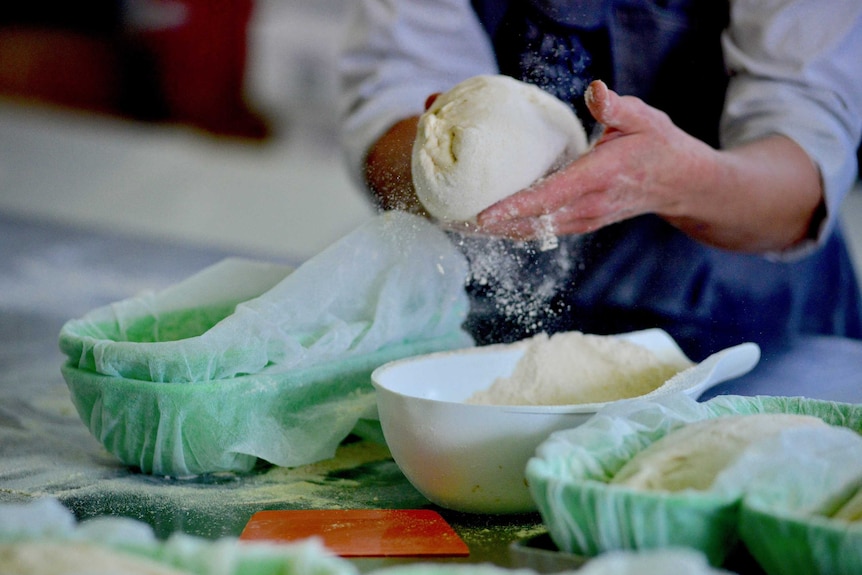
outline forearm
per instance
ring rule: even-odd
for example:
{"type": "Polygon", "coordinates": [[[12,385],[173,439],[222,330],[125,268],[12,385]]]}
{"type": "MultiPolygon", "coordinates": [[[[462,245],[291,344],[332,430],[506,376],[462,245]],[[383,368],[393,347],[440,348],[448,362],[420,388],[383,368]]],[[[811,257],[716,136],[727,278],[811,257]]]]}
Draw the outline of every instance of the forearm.
{"type": "MultiPolygon", "coordinates": [[[[758,0],[734,0],[731,4],[731,20],[722,41],[725,63],[731,74],[721,126],[722,147],[731,151],[746,142],[758,142],[753,153],[764,160],[759,173],[768,180],[762,188],[782,197],[774,206],[777,211],[802,207],[797,202],[812,202],[811,188],[822,188],[815,217],[808,229],[819,234],[815,239],[822,241],[834,222],[842,200],[856,178],[855,150],[862,132],[862,78],[859,74],[859,55],[862,51],[862,2],[839,2],[829,11],[822,11],[823,4],[814,0],[779,0],[767,6],[758,0]],[[769,134],[781,133],[805,150],[805,156],[787,147],[779,154],[786,160],[763,158],[770,152],[760,146],[774,146],[769,134]],[[768,162],[774,162],[775,174],[767,171],[768,162]],[[810,190],[808,195],[798,195],[806,186],[810,190]]],[[[792,220],[784,225],[795,225],[796,233],[803,224],[792,220]]],[[[771,221],[763,220],[763,226],[770,226],[771,221]]],[[[764,191],[764,202],[771,195],[764,191]]]]}
{"type": "Polygon", "coordinates": [[[364,168],[364,175],[366,183],[373,196],[376,205],[383,210],[399,210],[413,213],[424,214],[412,184],[411,168],[412,146],[416,136],[418,117],[411,117],[395,124],[372,146],[366,157],[364,168]]]}
{"type": "Polygon", "coordinates": [[[691,168],[702,170],[702,178],[692,177],[692,181],[702,182],[664,215],[667,220],[695,239],[725,249],[748,252],[775,252],[787,249],[806,239],[815,237],[816,228],[822,217],[823,192],[817,168],[807,155],[794,141],[782,136],[771,136],[727,150],[712,151],[706,166],[695,162],[691,168]]]}
{"type": "MultiPolygon", "coordinates": [[[[400,203],[386,200],[389,191],[406,189],[395,174],[409,178],[409,172],[401,168],[390,175],[373,172],[376,166],[386,164],[380,157],[369,155],[369,150],[389,126],[404,118],[422,113],[424,100],[431,94],[445,91],[464,79],[477,75],[497,73],[496,61],[489,42],[468,0],[436,0],[429,18],[429,3],[422,0],[352,0],[348,3],[350,15],[339,53],[339,108],[342,114],[341,141],[352,177],[359,184],[368,183],[373,186],[382,207],[392,207],[400,203]],[[372,159],[371,173],[366,173],[368,157],[372,159]]],[[[402,149],[408,153],[412,146],[412,137],[407,137],[408,142],[402,149]]]]}

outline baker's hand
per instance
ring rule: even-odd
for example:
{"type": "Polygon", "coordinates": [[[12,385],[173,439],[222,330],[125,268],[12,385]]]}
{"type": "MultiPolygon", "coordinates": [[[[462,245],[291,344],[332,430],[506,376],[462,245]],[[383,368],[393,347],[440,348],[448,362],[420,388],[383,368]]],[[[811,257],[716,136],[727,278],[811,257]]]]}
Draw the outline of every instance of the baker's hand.
{"type": "Polygon", "coordinates": [[[799,144],[781,134],[769,135],[726,149],[716,150],[685,133],[673,124],[667,115],[636,98],[616,95],[601,82],[593,82],[587,92],[587,103],[591,113],[606,129],[592,150],[557,172],[486,209],[476,217],[480,230],[486,233],[524,239],[547,235],[549,230],[561,235],[585,233],[640,214],[655,213],[698,241],[720,248],[753,253],[782,251],[816,235],[826,211],[819,169],[799,144]]]}
{"type": "Polygon", "coordinates": [[[584,233],[640,214],[653,213],[672,215],[680,213],[687,186],[708,163],[712,151],[707,145],[688,135],[674,125],[666,114],[633,97],[622,97],[609,90],[603,82],[595,81],[588,89],[586,101],[590,111],[596,120],[604,126],[604,131],[592,150],[562,169],[537,182],[529,188],[505,199],[479,214],[478,225],[487,233],[518,238],[530,238],[550,224],[555,233],[562,235],[584,233]]]}

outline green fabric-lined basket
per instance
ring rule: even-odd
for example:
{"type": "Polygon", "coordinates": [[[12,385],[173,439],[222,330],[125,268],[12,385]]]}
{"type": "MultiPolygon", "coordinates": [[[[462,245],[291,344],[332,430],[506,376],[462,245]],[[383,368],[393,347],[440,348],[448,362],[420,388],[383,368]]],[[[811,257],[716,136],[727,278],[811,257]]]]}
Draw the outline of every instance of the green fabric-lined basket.
{"type": "Polygon", "coordinates": [[[862,516],[859,503],[862,496],[862,437],[858,432],[862,427],[862,407],[830,410],[826,404],[807,404],[804,413],[821,416],[838,428],[794,430],[760,443],[741,457],[724,481],[745,485],[745,495],[741,505],[739,527],[740,538],[751,554],[769,575],[793,575],[800,573],[815,575],[852,575],[862,573],[862,516]]]}
{"type": "Polygon", "coordinates": [[[788,510],[761,507],[755,504],[746,503],[741,509],[740,520],[740,535],[746,546],[769,575],[796,575],[802,573],[809,575],[857,575],[862,572],[862,522],[853,524],[821,516],[801,515],[788,510]]]}
{"type": "MultiPolygon", "coordinates": [[[[814,415],[833,425],[862,431],[862,406],[797,398],[722,396],[701,404],[681,395],[650,401],[634,401],[612,406],[578,428],[556,433],[538,448],[536,457],[529,462],[526,472],[531,491],[553,540],[562,551],[591,556],[613,549],[637,549],[687,547],[703,551],[713,565],[720,565],[741,539],[749,546],[754,538],[761,548],[780,543],[780,530],[773,539],[770,531],[762,531],[751,525],[746,533],[739,526],[757,513],[764,522],[774,520],[757,509],[743,510],[744,482],[714,490],[670,492],[646,491],[608,483],[618,470],[638,452],[678,427],[707,418],[750,413],[792,413],[814,415]]],[[[855,528],[846,528],[841,529],[842,537],[854,537],[855,528]]],[[[809,545],[809,553],[816,555],[821,551],[809,545]]],[[[800,572],[797,565],[784,573],[800,572]]]]}
{"type": "Polygon", "coordinates": [[[208,473],[250,471],[258,458],[282,466],[295,466],[332,457],[337,446],[362,418],[376,419],[376,400],[369,375],[375,368],[391,360],[465,345],[460,335],[431,341],[390,347],[378,352],[316,367],[282,373],[250,375],[223,380],[178,385],[105,376],[66,365],[62,370],[79,416],[105,448],[125,464],[152,474],[182,477],[208,473]]]}
{"type": "Polygon", "coordinates": [[[361,418],[376,418],[376,402],[369,375],[376,367],[399,358],[474,345],[462,328],[469,306],[464,286],[467,270],[466,259],[441,230],[420,217],[390,212],[377,217],[295,269],[231,258],[159,293],[132,298],[96,309],[63,325],[59,343],[68,360],[62,371],[79,414],[94,436],[123,462],[152,474],[182,476],[251,469],[258,458],[283,466],[304,465],[330,456],[361,418]]]}

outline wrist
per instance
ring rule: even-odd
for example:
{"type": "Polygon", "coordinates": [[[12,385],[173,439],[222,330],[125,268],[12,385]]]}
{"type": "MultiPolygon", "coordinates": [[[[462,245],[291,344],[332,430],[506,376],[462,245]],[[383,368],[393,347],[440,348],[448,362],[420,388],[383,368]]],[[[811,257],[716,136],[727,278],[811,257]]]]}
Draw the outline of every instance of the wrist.
{"type": "Polygon", "coordinates": [[[679,213],[665,219],[696,239],[721,248],[750,252],[783,251],[809,238],[818,231],[824,217],[822,188],[818,170],[805,152],[793,140],[776,135],[725,150],[714,150],[702,157],[706,162],[694,165],[701,174],[693,180],[701,182],[685,198],[679,213]]]}
{"type": "Polygon", "coordinates": [[[388,130],[373,144],[365,158],[364,175],[366,185],[371,192],[377,207],[383,210],[399,210],[420,214],[424,212],[413,187],[411,166],[412,158],[412,144],[415,138],[417,118],[413,117],[401,121],[395,124],[388,130]]]}

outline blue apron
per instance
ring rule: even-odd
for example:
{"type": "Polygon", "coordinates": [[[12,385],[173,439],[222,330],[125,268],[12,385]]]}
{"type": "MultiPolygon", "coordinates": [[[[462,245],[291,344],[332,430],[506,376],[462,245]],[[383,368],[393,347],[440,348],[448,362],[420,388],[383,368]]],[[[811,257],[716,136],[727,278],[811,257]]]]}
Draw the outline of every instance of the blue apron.
{"type": "MultiPolygon", "coordinates": [[[[765,353],[801,333],[862,337],[862,309],[856,276],[838,226],[816,253],[796,262],[778,262],[710,247],[695,241],[657,217],[646,214],[585,235],[561,237],[558,249],[541,251],[537,242],[519,243],[479,238],[460,238],[475,274],[469,288],[473,307],[466,326],[480,344],[515,341],[536,333],[577,330],[601,335],[659,326],[670,333],[692,359],[698,360],[725,347],[746,341],[759,342],[765,353]]],[[[474,0],[473,6],[493,42],[501,72],[541,86],[566,101],[588,122],[590,116],[581,106],[584,90],[592,78],[601,78],[619,93],[635,95],[669,114],[678,126],[714,147],[727,79],[718,39],[728,20],[728,3],[714,0],[540,0],[507,2],[474,0]]]]}

